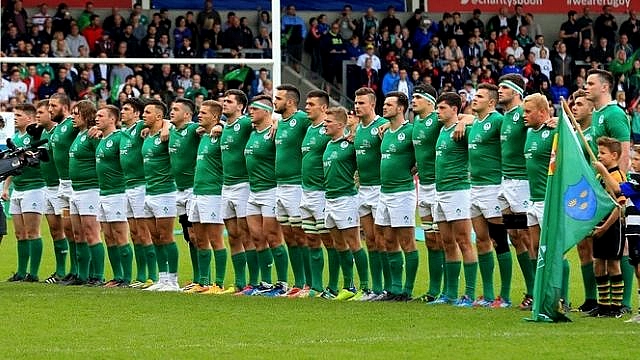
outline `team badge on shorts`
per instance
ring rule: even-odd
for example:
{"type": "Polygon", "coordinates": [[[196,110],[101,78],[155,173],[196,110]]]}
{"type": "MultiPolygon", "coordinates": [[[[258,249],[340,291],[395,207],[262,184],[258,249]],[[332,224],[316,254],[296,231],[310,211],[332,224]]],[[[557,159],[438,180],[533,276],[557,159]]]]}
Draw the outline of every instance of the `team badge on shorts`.
{"type": "Polygon", "coordinates": [[[483,129],[486,131],[490,130],[491,128],[491,123],[487,123],[483,125],[483,129]]]}
{"type": "Polygon", "coordinates": [[[240,130],[241,126],[239,123],[236,123],[233,128],[234,130],[234,131],[238,132],[240,130]]]}
{"type": "Polygon", "coordinates": [[[290,128],[291,127],[295,127],[297,123],[296,119],[293,119],[289,121],[290,128]]]}
{"type": "Polygon", "coordinates": [[[403,133],[399,133],[397,137],[398,140],[400,141],[404,141],[405,139],[405,134],[403,133]]]}

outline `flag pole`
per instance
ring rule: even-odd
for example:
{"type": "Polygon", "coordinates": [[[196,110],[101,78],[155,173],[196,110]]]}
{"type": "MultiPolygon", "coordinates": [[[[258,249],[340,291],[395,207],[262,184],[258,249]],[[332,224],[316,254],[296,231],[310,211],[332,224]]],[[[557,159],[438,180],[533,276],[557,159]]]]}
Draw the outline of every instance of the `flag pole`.
{"type": "Polygon", "coordinates": [[[572,123],[572,124],[578,133],[580,138],[584,145],[591,160],[591,162],[595,162],[599,160],[593,152],[583,132],[579,123],[575,119],[572,113],[569,108],[568,104],[564,98],[562,98],[561,101],[562,106],[565,113],[572,123]]]}

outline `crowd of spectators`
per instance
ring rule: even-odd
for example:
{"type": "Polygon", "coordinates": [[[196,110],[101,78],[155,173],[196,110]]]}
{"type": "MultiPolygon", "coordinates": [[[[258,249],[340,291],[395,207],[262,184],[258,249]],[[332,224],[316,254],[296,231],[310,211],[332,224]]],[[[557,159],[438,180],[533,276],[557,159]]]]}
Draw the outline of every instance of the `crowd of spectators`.
{"type": "Polygon", "coordinates": [[[195,13],[191,11],[178,15],[171,22],[168,9],[161,9],[147,18],[138,2],[128,10],[112,9],[111,14],[103,18],[95,12],[94,3],[89,0],[81,12],[61,2],[53,12],[44,1],[35,14],[26,13],[21,0],[12,0],[2,10],[2,57],[68,57],[97,58],[96,64],[50,64],[45,60],[37,64],[12,64],[8,58],[2,62],[2,82],[0,90],[0,103],[5,109],[17,103],[44,99],[57,92],[65,92],[75,100],[89,98],[99,102],[117,104],[127,97],[136,96],[160,99],[168,103],[177,96],[187,97],[199,103],[207,99],[217,99],[227,88],[240,88],[250,96],[273,91],[266,69],[258,71],[238,71],[243,65],[225,66],[221,74],[213,65],[201,66],[191,65],[188,59],[221,57],[238,58],[245,56],[271,57],[271,23],[269,11],[261,11],[258,24],[250,25],[246,17],[239,17],[233,12],[228,13],[224,22],[211,0],[204,1],[202,10],[195,13]],[[99,58],[185,58],[184,65],[110,65],[100,64],[99,58]],[[257,34],[251,29],[258,29],[257,34]]]}
{"type": "MultiPolygon", "coordinates": [[[[311,57],[310,67],[331,83],[342,81],[342,62],[349,59],[359,66],[359,74],[346,80],[377,90],[381,95],[398,90],[410,95],[413,87],[421,83],[429,83],[440,91],[458,91],[468,105],[479,83],[496,83],[501,74],[520,73],[525,79],[527,93],[541,92],[554,104],[558,104],[560,98],[585,85],[586,72],[592,68],[602,68],[613,71],[618,81],[616,97],[621,105],[626,105],[625,99],[636,99],[640,90],[640,63],[636,51],[640,45],[640,25],[634,11],[630,11],[626,20],[619,26],[609,6],[604,6],[601,13],[593,16],[587,6],[580,14],[571,10],[559,29],[543,29],[532,13],[527,13],[522,5],[516,5],[512,14],[505,6],[485,23],[481,18],[481,11],[477,9],[465,20],[459,12],[445,13],[438,22],[418,8],[405,23],[399,19],[393,6],[388,7],[386,14],[379,17],[371,7],[362,15],[354,14],[351,5],[345,5],[339,17],[331,20],[324,14],[313,17],[306,24],[299,19],[293,21],[295,6],[288,6],[287,11],[288,24],[295,24],[302,29],[292,31],[304,35],[304,48],[311,57]],[[547,44],[545,35],[558,40],[547,44]]],[[[298,53],[299,43],[293,43],[293,54],[298,53]]]]}

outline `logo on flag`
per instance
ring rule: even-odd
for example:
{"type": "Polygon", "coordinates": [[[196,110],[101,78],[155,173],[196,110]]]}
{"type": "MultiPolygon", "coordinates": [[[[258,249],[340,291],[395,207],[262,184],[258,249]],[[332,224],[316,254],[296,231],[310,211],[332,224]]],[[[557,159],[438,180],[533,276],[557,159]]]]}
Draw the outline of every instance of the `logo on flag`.
{"type": "Polygon", "coordinates": [[[596,212],[597,208],[597,199],[592,187],[583,176],[577,184],[569,185],[564,195],[565,210],[568,216],[576,220],[585,221],[592,219],[596,212]]]}

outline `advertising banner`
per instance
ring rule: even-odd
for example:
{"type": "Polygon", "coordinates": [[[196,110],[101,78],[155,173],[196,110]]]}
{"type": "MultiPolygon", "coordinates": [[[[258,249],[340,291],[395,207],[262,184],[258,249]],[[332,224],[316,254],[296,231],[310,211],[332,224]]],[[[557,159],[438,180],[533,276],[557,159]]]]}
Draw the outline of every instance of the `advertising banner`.
{"type": "Polygon", "coordinates": [[[425,9],[430,12],[434,12],[439,13],[456,11],[461,12],[471,12],[475,9],[479,9],[485,14],[497,13],[501,7],[508,7],[512,12],[514,7],[519,4],[524,7],[525,12],[530,12],[534,14],[540,13],[557,14],[565,14],[570,10],[577,10],[580,14],[583,7],[587,6],[592,9],[592,13],[596,14],[600,12],[603,6],[608,5],[612,7],[612,12],[617,13],[623,13],[629,9],[637,11],[640,10],[640,0],[453,0],[449,1],[435,0],[425,0],[425,9]]]}

